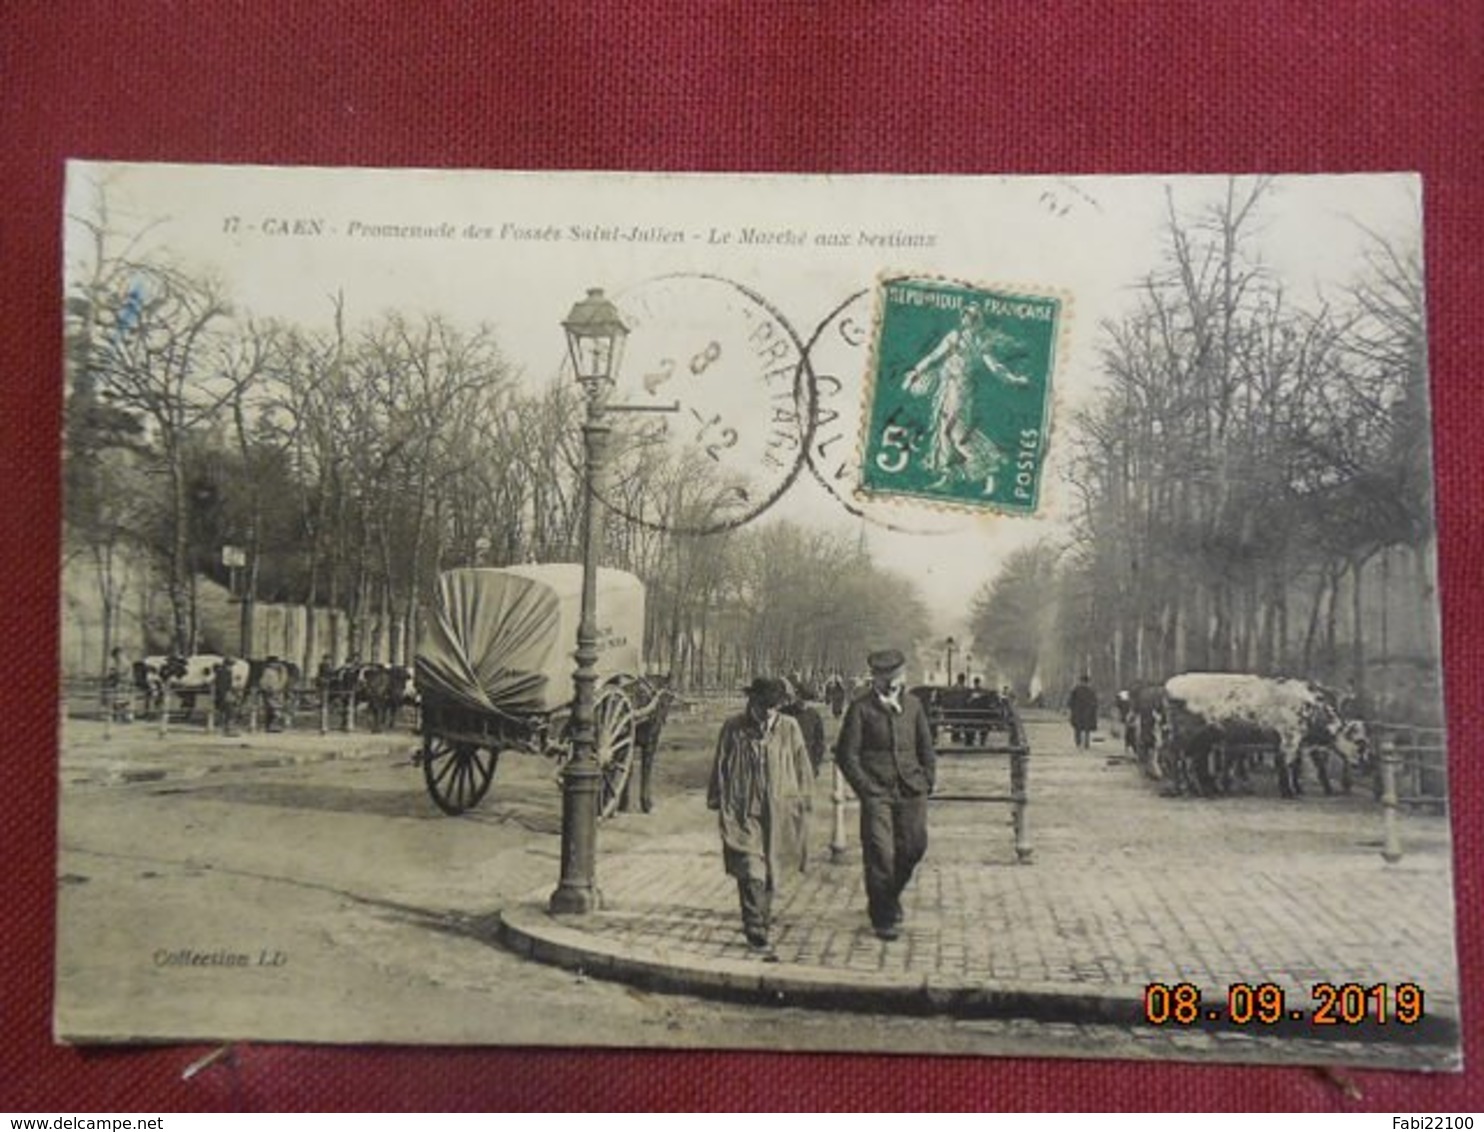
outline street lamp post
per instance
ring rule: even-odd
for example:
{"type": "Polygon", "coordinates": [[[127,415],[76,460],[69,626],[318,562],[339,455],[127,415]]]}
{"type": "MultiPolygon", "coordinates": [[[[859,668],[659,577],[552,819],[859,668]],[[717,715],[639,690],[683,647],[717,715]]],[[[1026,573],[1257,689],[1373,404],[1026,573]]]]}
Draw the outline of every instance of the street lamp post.
{"type": "Polygon", "coordinates": [[[953,683],[953,663],[956,647],[955,639],[950,635],[945,641],[946,657],[947,684],[951,686],[953,683]]]}
{"type": "Polygon", "coordinates": [[[549,901],[549,910],[557,914],[579,914],[594,911],[602,905],[595,875],[597,803],[601,779],[596,750],[595,698],[597,647],[596,593],[598,542],[596,527],[596,497],[610,428],[603,418],[628,329],[600,288],[590,288],[586,297],[575,304],[563,324],[573,365],[586,399],[586,413],[583,425],[585,452],[582,528],[583,564],[580,615],[577,638],[572,734],[573,756],[563,773],[561,878],[549,901]]]}

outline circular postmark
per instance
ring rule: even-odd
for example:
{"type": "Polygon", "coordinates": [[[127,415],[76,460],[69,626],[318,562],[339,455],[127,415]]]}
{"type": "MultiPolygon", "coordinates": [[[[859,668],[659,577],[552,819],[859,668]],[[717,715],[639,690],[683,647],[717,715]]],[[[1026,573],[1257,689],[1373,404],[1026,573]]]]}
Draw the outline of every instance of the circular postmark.
{"type": "Polygon", "coordinates": [[[629,330],[623,362],[604,417],[611,430],[606,472],[594,490],[606,507],[641,526],[676,534],[705,535],[736,528],[759,516],[785,493],[803,469],[815,418],[815,392],[803,346],[796,332],[777,308],[748,286],[722,277],[698,273],[666,275],[643,281],[616,293],[614,299],[629,330]]]}
{"type": "Polygon", "coordinates": [[[967,516],[915,504],[911,501],[866,495],[862,490],[861,440],[874,331],[875,291],[865,287],[842,300],[816,327],[803,348],[814,389],[814,422],[805,455],[810,472],[847,512],[872,524],[906,534],[948,534],[963,529],[970,520],[967,516]]]}

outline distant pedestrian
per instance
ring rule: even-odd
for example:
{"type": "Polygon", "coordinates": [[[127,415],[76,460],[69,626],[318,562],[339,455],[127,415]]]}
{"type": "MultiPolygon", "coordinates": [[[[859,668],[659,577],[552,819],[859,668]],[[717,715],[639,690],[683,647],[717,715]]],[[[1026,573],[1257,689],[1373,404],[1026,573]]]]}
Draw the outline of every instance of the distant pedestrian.
{"type": "Polygon", "coordinates": [[[1092,732],[1096,730],[1098,722],[1098,700],[1096,692],[1091,683],[1091,676],[1084,673],[1070,694],[1068,700],[1069,713],[1076,746],[1080,749],[1089,749],[1092,732]]]}
{"type": "Polygon", "coordinates": [[[979,725],[969,732],[969,740],[976,747],[987,747],[989,740],[989,731],[985,724],[987,717],[994,711],[996,704],[995,694],[983,688],[982,677],[976,676],[972,679],[967,706],[972,713],[972,720],[979,725]]]}
{"type": "Polygon", "coordinates": [[[791,679],[783,681],[788,698],[780,708],[780,713],[791,718],[799,725],[813,771],[817,777],[826,752],[826,740],[824,722],[819,712],[809,705],[806,691],[793,683],[791,679]]]}
{"type": "Polygon", "coordinates": [[[841,719],[848,697],[846,685],[839,673],[835,673],[830,676],[825,689],[825,699],[835,719],[841,719]]]}
{"type": "Polygon", "coordinates": [[[104,681],[105,711],[111,719],[124,722],[132,721],[132,700],[126,688],[131,669],[121,647],[114,647],[110,653],[109,662],[104,681]]]}
{"type": "Polygon", "coordinates": [[[236,701],[234,685],[234,675],[235,661],[231,655],[225,655],[218,664],[213,675],[213,686],[214,706],[219,718],[223,734],[230,735],[235,734],[235,713],[236,701]]]}
{"type": "Polygon", "coordinates": [[[860,833],[869,918],[878,938],[896,940],[904,917],[900,897],[928,847],[927,802],[935,784],[936,754],[927,714],[921,703],[905,688],[905,658],[899,650],[889,649],[870,653],[871,688],[848,706],[836,749],[836,763],[861,802],[860,833]]]}
{"type": "MultiPolygon", "coordinates": [[[[945,707],[951,712],[954,721],[961,723],[963,719],[963,713],[968,709],[970,701],[970,690],[968,686],[966,673],[960,672],[955,681],[944,698],[945,707]]],[[[952,726],[950,730],[950,738],[953,743],[962,745],[970,741],[968,731],[962,726],[952,726]]]]}
{"type": "Polygon", "coordinates": [[[750,949],[771,959],[772,900],[787,876],[803,870],[807,860],[808,820],[814,783],[804,738],[796,721],[779,712],[788,695],[782,680],[759,676],[744,690],[747,698],[743,712],[726,720],[720,732],[708,790],[708,809],[718,812],[725,871],[737,881],[742,923],[750,949]]]}
{"type": "Polygon", "coordinates": [[[1366,720],[1370,714],[1367,696],[1352,677],[1347,683],[1346,691],[1340,698],[1338,704],[1338,713],[1343,720],[1366,720]]]}

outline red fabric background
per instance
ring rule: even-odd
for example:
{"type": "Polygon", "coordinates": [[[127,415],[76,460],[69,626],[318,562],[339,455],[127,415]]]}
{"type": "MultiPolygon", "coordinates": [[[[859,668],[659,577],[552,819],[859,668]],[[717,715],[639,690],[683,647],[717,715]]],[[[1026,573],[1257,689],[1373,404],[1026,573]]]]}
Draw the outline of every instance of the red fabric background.
{"type": "Polygon", "coordinates": [[[1476,439],[1484,430],[1484,400],[1471,392],[1484,342],[1481,312],[1484,18],[1475,2],[994,3],[532,2],[115,4],[82,0],[0,8],[0,470],[5,489],[0,511],[0,634],[8,653],[6,790],[0,808],[6,936],[0,960],[0,1110],[529,1108],[1028,1108],[1456,1110],[1484,1105],[1481,1076],[1352,1072],[1359,1100],[1312,1070],[1054,1061],[500,1050],[243,1047],[235,1074],[219,1067],[183,1083],[195,1047],[86,1053],[50,1043],[56,788],[54,778],[60,407],[59,231],[64,158],[434,167],[957,172],[1234,172],[1419,170],[1424,174],[1448,703],[1452,742],[1466,1053],[1477,1062],[1483,1025],[1479,727],[1484,718],[1484,595],[1476,439]]]}

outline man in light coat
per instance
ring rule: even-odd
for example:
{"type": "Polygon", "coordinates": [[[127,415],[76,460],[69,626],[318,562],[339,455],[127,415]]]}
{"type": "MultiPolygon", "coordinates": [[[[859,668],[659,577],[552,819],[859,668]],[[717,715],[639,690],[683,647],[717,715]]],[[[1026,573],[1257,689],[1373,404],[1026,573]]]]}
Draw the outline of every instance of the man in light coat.
{"type": "Polygon", "coordinates": [[[927,802],[935,784],[936,754],[927,713],[920,702],[904,688],[905,658],[900,651],[892,649],[872,653],[867,660],[873,677],[870,689],[855,699],[847,709],[836,748],[836,764],[860,800],[862,853],[869,914],[875,934],[883,940],[896,940],[904,917],[900,897],[927,848],[927,802]]]}
{"type": "Polygon", "coordinates": [[[744,934],[753,951],[771,959],[772,900],[787,876],[803,870],[807,860],[808,824],[814,776],[803,736],[796,721],[778,711],[789,695],[782,681],[760,676],[745,690],[747,701],[744,711],[726,720],[720,731],[708,792],[708,807],[718,813],[725,871],[737,880],[744,934]]]}

